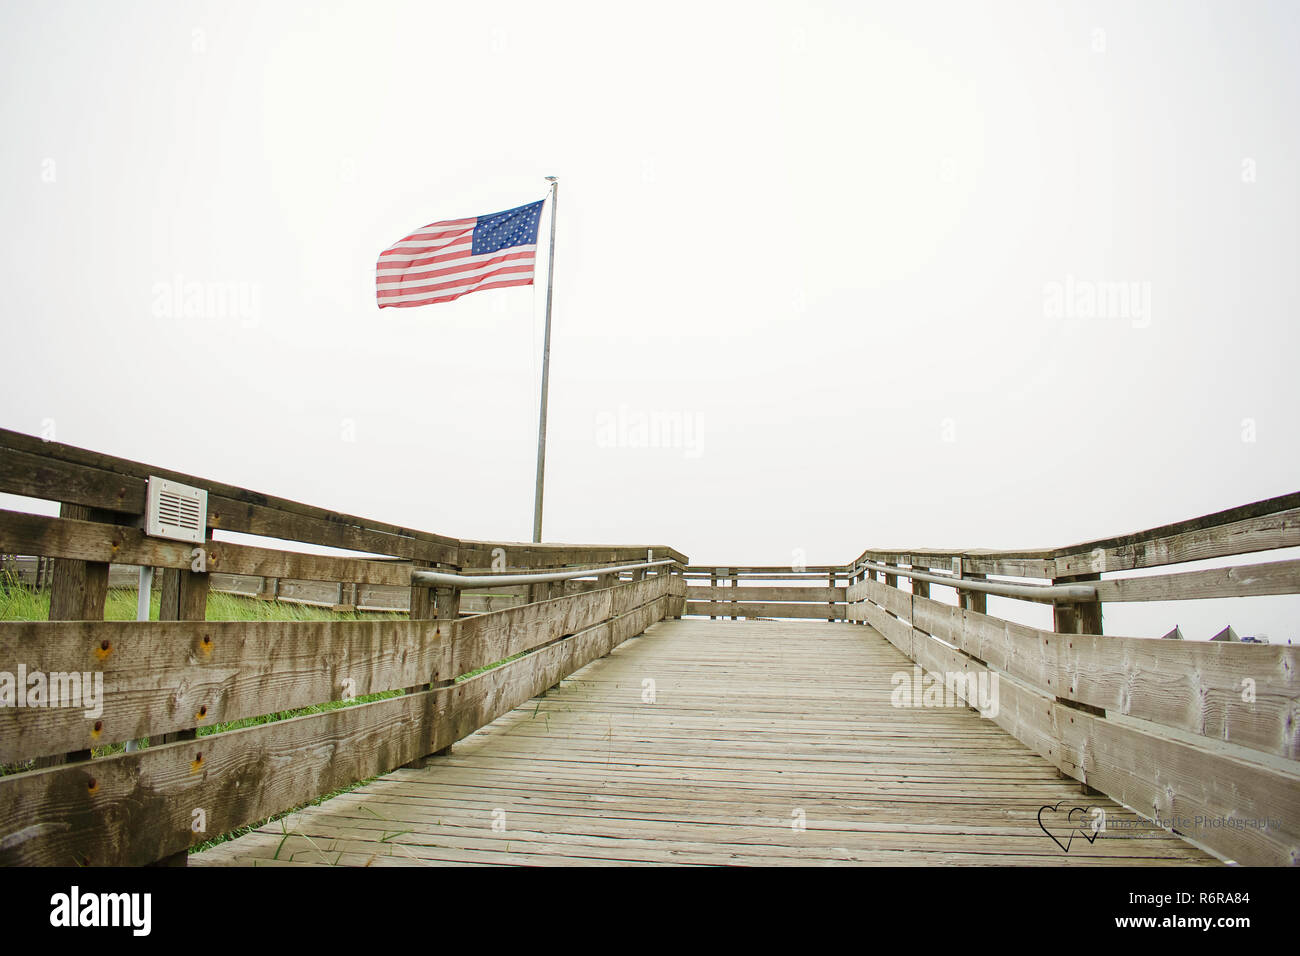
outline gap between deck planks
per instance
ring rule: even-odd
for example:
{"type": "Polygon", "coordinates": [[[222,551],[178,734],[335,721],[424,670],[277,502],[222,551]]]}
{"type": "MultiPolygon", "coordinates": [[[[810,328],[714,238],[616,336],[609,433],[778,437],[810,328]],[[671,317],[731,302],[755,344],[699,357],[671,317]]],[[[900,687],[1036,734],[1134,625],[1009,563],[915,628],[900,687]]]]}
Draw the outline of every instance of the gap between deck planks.
{"type": "Polygon", "coordinates": [[[576,865],[675,864],[774,865],[865,864],[1162,865],[1218,863],[1214,858],[1168,833],[1140,824],[1138,816],[1102,796],[1082,797],[1079,786],[993,723],[967,708],[894,708],[892,675],[913,665],[872,628],[849,623],[664,620],[566,679],[561,687],[499,718],[420,770],[404,769],[189,858],[190,865],[576,865]],[[1048,825],[1070,849],[1066,852],[1039,827],[1039,808],[1061,803],[1060,809],[1101,806],[1109,829],[1089,844],[1047,813],[1048,825]]]}

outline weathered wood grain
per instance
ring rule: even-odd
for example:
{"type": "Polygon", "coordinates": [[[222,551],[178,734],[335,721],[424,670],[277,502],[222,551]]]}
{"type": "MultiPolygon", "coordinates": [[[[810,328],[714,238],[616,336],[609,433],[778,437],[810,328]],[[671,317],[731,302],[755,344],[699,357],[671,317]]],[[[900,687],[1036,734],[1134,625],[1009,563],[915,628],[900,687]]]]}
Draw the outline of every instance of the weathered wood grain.
{"type": "MultiPolygon", "coordinates": [[[[61,517],[55,518],[0,509],[0,550],[11,553],[31,554],[119,564],[172,568],[189,570],[194,562],[194,551],[199,545],[150,537],[138,528],[61,517]]],[[[410,567],[407,563],[305,554],[209,540],[203,544],[208,572],[333,582],[354,581],[372,585],[405,586],[409,581],[410,567]]]]}
{"type": "Polygon", "coordinates": [[[1300,648],[1280,645],[1178,641],[1095,635],[1064,635],[1029,627],[915,596],[913,624],[986,663],[1055,696],[1287,758],[1300,760],[1300,648]]]}
{"type": "MultiPolygon", "coordinates": [[[[647,637],[574,673],[561,687],[497,719],[422,770],[403,770],[217,848],[191,857],[191,865],[278,862],[356,865],[497,864],[680,864],[763,865],[869,864],[1205,865],[1214,861],[1170,834],[1147,830],[1134,840],[1117,831],[1065,853],[1038,827],[1040,806],[1078,798],[1078,785],[994,725],[963,708],[897,708],[891,701],[891,675],[912,665],[869,629],[816,622],[710,622],[703,620],[659,624],[647,637]],[[657,699],[645,698],[645,679],[657,682],[657,699]]],[[[1136,821],[1134,815],[1104,798],[1096,798],[1112,820],[1136,821]]]]}
{"type": "Polygon", "coordinates": [[[912,618],[912,594],[870,578],[867,578],[848,588],[848,597],[850,601],[870,600],[884,607],[903,620],[910,622],[912,618]]]}
{"type": "Polygon", "coordinates": [[[295,622],[130,622],[0,623],[0,668],[15,674],[21,663],[29,672],[102,674],[102,713],[87,718],[84,708],[0,708],[0,763],[146,737],[450,679],[651,604],[666,591],[666,581],[650,577],[644,581],[457,621],[295,622]]]}
{"type": "MultiPolygon", "coordinates": [[[[107,561],[93,558],[77,560],[73,555],[55,555],[58,559],[53,570],[49,611],[49,620],[99,620],[103,619],[108,587],[109,566],[107,561]]],[[[76,522],[94,527],[95,520],[106,518],[114,514],[66,502],[61,505],[60,515],[66,520],[82,519],[76,522]]]]}
{"type": "Polygon", "coordinates": [[[102,674],[103,684],[102,714],[89,718],[82,707],[0,708],[0,762],[142,738],[194,727],[206,727],[240,719],[421,684],[441,677],[442,645],[450,626],[408,621],[278,622],[163,622],[0,623],[0,669],[15,672],[20,663],[30,672],[102,674]]]}
{"type": "Polygon", "coordinates": [[[1291,546],[1300,538],[1297,517],[1300,513],[1300,491],[1134,533],[1069,546],[1056,549],[1057,574],[1121,570],[1291,546]]]}
{"type": "Polygon", "coordinates": [[[846,588],[818,587],[720,587],[701,587],[691,586],[686,593],[690,601],[730,601],[735,600],[753,602],[798,602],[843,603],[846,598],[846,588]]]}
{"type": "MultiPolygon", "coordinates": [[[[804,618],[818,618],[825,619],[828,615],[830,606],[826,604],[790,603],[771,603],[707,601],[693,601],[687,600],[685,613],[690,615],[729,616],[734,620],[739,617],[804,618]]],[[[841,603],[836,603],[833,608],[837,619],[843,619],[846,605],[841,603]]],[[[734,589],[718,589],[724,593],[734,589]]]]}
{"type": "Polygon", "coordinates": [[[1062,743],[1062,769],[1079,780],[1243,865],[1300,865],[1300,772],[1289,773],[1222,753],[1215,753],[1057,704],[1056,721],[1062,743]]]}
{"type": "Polygon", "coordinates": [[[457,676],[585,629],[615,616],[628,613],[667,594],[668,580],[667,576],[655,576],[605,589],[580,593],[460,620],[444,645],[444,659],[440,670],[443,674],[457,676]]]}
{"type": "Polygon", "coordinates": [[[388,771],[446,747],[644,629],[663,615],[666,600],[659,598],[613,621],[605,622],[500,667],[451,686],[70,765],[0,778],[0,865],[140,865],[171,855],[207,837],[191,830],[195,808],[204,810],[210,832],[224,832],[263,818],[360,779],[388,771]]]}
{"type": "MultiPolygon", "coordinates": [[[[1300,862],[1300,770],[1287,772],[1224,753],[1218,753],[1099,717],[1071,707],[999,673],[997,686],[998,706],[994,721],[1073,778],[1241,863],[1252,865],[1295,865],[1300,862]],[[1246,821],[1270,821],[1262,827],[1239,825],[1246,821]]],[[[987,668],[917,630],[914,637],[916,660],[930,673],[980,673],[987,668]]]]}
{"type": "Polygon", "coordinates": [[[209,493],[209,522],[214,527],[213,512],[226,514],[224,528],[358,550],[455,563],[457,539],[339,513],[166,469],[43,439],[0,428],[0,490],[10,491],[9,482],[25,482],[33,490],[13,492],[48,499],[57,484],[66,483],[80,497],[52,495],[56,499],[139,514],[144,512],[145,484],[150,475],[205,488],[209,493]],[[371,542],[369,547],[333,543],[339,539],[371,542]],[[422,542],[423,546],[394,543],[394,538],[422,542]],[[272,525],[287,533],[256,529],[272,525]],[[335,540],[317,540],[309,535],[319,535],[335,540]],[[235,527],[242,522],[250,527],[235,527]]]}
{"type": "Polygon", "coordinates": [[[685,564],[686,556],[672,548],[662,545],[601,545],[558,543],[479,541],[465,539],[460,541],[459,565],[466,570],[492,568],[500,570],[496,563],[499,557],[504,558],[504,570],[530,570],[566,567],[583,568],[635,563],[647,560],[647,554],[652,553],[655,560],[669,558],[685,564]]]}
{"type": "Polygon", "coordinates": [[[1300,594],[1300,559],[1176,573],[1106,580],[1096,582],[1098,600],[1105,602],[1159,601],[1214,598],[1233,598],[1264,595],[1300,594]]]}

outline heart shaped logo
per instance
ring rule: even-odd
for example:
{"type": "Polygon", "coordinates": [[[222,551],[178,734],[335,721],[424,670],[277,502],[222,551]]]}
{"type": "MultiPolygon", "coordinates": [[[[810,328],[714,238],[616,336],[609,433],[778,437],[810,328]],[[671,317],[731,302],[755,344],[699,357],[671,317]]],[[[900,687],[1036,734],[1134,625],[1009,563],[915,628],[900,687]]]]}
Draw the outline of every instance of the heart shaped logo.
{"type": "Polygon", "coordinates": [[[1068,852],[1073,839],[1074,825],[1069,822],[1067,813],[1067,821],[1069,828],[1066,832],[1066,838],[1065,843],[1049,829],[1043,818],[1045,813],[1050,812],[1054,814],[1058,812],[1064,800],[1054,805],[1044,805],[1038,812],[1038,822],[1043,832],[1051,838],[1064,852],[1068,852]]]}
{"type": "Polygon", "coordinates": [[[1071,809],[1067,817],[1074,825],[1078,833],[1082,836],[1091,844],[1095,842],[1099,832],[1087,819],[1092,808],[1082,808],[1076,807],[1071,809]],[[1075,820],[1075,813],[1080,814],[1081,820],[1075,820]]]}
{"type": "Polygon", "coordinates": [[[1044,805],[1038,812],[1038,820],[1040,827],[1063,851],[1068,853],[1075,835],[1079,834],[1091,844],[1095,842],[1099,832],[1089,824],[1088,817],[1091,807],[1073,807],[1066,814],[1065,823],[1061,824],[1053,818],[1053,814],[1058,814],[1065,801],[1061,801],[1054,805],[1044,805]],[[1058,832],[1048,828],[1049,821],[1055,826],[1058,832]],[[1048,822],[1044,820],[1044,814],[1048,814],[1048,822]],[[1059,834],[1064,835],[1064,842],[1059,834]]]}

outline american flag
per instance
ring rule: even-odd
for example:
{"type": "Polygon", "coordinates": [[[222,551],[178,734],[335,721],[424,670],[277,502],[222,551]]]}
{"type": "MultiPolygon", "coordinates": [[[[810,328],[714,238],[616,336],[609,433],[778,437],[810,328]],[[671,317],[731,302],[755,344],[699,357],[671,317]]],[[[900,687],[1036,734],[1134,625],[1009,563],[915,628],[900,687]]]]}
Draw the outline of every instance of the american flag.
{"type": "Polygon", "coordinates": [[[410,307],[450,301],[473,291],[533,284],[537,236],[543,201],[537,202],[485,216],[432,223],[401,239],[379,255],[376,274],[378,307],[410,307]]]}

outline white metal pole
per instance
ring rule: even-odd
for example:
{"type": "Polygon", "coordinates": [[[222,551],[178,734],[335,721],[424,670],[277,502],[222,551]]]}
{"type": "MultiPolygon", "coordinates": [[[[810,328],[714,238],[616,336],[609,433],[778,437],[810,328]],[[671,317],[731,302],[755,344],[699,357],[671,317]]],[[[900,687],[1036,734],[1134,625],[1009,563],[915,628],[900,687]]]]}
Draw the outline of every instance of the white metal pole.
{"type": "Polygon", "coordinates": [[[547,181],[551,183],[551,193],[550,250],[548,262],[548,274],[546,298],[546,309],[541,388],[533,533],[533,542],[541,542],[542,520],[548,392],[554,260],[555,256],[556,212],[558,189],[558,177],[548,176],[547,181]]]}

